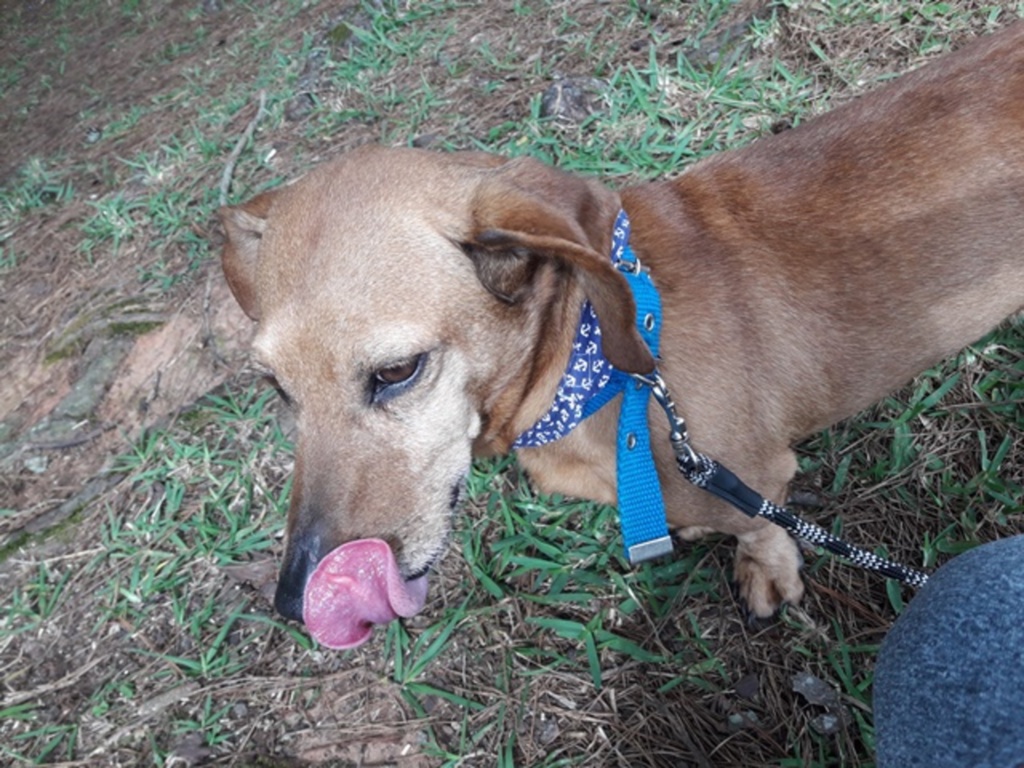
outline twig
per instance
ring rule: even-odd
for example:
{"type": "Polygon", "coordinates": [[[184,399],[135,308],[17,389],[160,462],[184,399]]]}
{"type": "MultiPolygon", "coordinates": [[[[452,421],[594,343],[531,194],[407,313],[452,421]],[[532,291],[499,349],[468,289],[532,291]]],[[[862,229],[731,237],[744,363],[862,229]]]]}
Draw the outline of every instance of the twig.
{"type": "Polygon", "coordinates": [[[213,271],[208,271],[202,311],[201,345],[203,349],[209,350],[215,363],[226,368],[230,367],[230,362],[221,350],[216,336],[212,328],[211,316],[213,311],[212,304],[213,271]]]}
{"type": "Polygon", "coordinates": [[[103,661],[108,660],[104,657],[98,657],[91,660],[71,673],[53,682],[42,685],[27,691],[18,691],[10,692],[5,696],[3,701],[5,707],[11,707],[23,702],[38,699],[45,695],[68,687],[76,682],[93,668],[103,661]]]}
{"type": "Polygon", "coordinates": [[[92,441],[106,432],[114,428],[115,424],[105,424],[86,433],[61,440],[49,441],[31,441],[27,442],[25,447],[30,450],[51,451],[61,450],[80,446],[92,441]]]}
{"type": "Polygon", "coordinates": [[[266,93],[262,90],[259,95],[259,106],[256,114],[248,124],[243,134],[239,139],[230,154],[222,175],[220,187],[220,202],[222,206],[227,204],[227,196],[236,163],[245,147],[252,138],[257,124],[265,112],[266,93]]]}

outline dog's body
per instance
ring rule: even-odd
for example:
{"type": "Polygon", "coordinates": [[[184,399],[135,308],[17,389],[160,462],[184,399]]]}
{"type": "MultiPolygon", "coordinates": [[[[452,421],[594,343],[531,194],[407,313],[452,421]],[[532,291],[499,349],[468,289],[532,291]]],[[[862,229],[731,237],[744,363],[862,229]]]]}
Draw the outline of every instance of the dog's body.
{"type": "MultiPolygon", "coordinates": [[[[319,168],[296,183],[223,212],[228,237],[224,270],[244,310],[260,323],[253,355],[297,404],[299,434],[288,547],[276,604],[284,614],[301,619],[303,591],[316,564],[342,542],[373,537],[388,542],[404,579],[423,574],[441,553],[462,479],[474,455],[502,453],[547,410],[565,367],[585,297],[598,311],[607,358],[624,371],[649,371],[652,361],[633,327],[633,305],[624,281],[607,260],[613,222],[620,207],[632,218],[632,247],[660,290],[665,311],[659,368],[677,398],[697,449],[721,461],[764,495],[782,503],[796,467],[792,443],[878,399],[936,361],[975,340],[1024,305],[1024,25],[1018,24],[801,127],[699,163],[675,179],[616,191],[529,160],[380,148],[359,149],[319,168]]],[[[729,509],[678,477],[660,417],[652,414],[657,460],[670,522],[685,538],[716,530],[739,537],[735,576],[750,611],[761,617],[802,596],[798,549],[784,531],[729,509]]],[[[541,489],[615,503],[616,400],[552,445],[520,450],[520,460],[541,489]]]]}

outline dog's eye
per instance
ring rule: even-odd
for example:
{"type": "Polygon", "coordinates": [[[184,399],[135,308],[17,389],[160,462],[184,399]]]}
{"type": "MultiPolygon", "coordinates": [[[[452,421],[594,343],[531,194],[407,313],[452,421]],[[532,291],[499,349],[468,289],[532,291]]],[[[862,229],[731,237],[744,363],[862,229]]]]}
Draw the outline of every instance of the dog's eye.
{"type": "Polygon", "coordinates": [[[398,394],[412,384],[422,369],[427,354],[421,354],[379,369],[373,372],[371,381],[373,402],[381,402],[398,394]]]}
{"type": "Polygon", "coordinates": [[[415,373],[419,362],[419,357],[412,360],[403,362],[397,365],[381,369],[375,372],[375,377],[378,382],[384,385],[390,385],[399,383],[407,380],[415,373]]]}

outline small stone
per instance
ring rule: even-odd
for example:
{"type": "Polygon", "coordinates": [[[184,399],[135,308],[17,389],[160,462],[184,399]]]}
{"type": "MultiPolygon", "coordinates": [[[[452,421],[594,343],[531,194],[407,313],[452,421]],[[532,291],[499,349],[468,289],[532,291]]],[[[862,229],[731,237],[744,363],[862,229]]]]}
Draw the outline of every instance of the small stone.
{"type": "Polygon", "coordinates": [[[298,122],[305,118],[313,109],[316,103],[314,97],[309,93],[301,93],[289,100],[285,108],[285,119],[290,122],[298,122]]]}
{"type": "Polygon", "coordinates": [[[759,680],[756,673],[749,673],[740,679],[734,686],[734,690],[737,696],[750,701],[755,700],[759,692],[759,680]]]}
{"type": "Polygon", "coordinates": [[[44,474],[48,467],[48,458],[42,455],[28,457],[24,461],[25,468],[34,474],[44,474]]]}
{"type": "Polygon", "coordinates": [[[413,147],[420,148],[428,148],[438,142],[441,137],[435,133],[427,133],[425,134],[421,134],[415,137],[411,142],[413,147]]]}
{"type": "Polygon", "coordinates": [[[833,688],[819,678],[807,672],[795,674],[792,679],[792,690],[801,695],[811,704],[820,705],[830,707],[838,705],[839,701],[838,695],[833,688]]]}
{"type": "Polygon", "coordinates": [[[542,719],[537,737],[539,742],[544,745],[549,745],[558,738],[560,731],[557,721],[554,719],[542,719]]]}
{"type": "Polygon", "coordinates": [[[733,733],[746,729],[755,728],[759,727],[759,719],[756,713],[746,709],[745,711],[732,713],[728,717],[728,730],[733,733]]]}
{"type": "Polygon", "coordinates": [[[824,713],[815,717],[809,722],[812,729],[821,735],[830,736],[837,734],[843,729],[847,718],[831,713],[824,713]]]}
{"type": "Polygon", "coordinates": [[[581,123],[596,111],[595,103],[599,97],[600,90],[605,86],[604,82],[591,78],[565,78],[554,82],[541,96],[540,117],[551,118],[570,123],[581,123]]]}

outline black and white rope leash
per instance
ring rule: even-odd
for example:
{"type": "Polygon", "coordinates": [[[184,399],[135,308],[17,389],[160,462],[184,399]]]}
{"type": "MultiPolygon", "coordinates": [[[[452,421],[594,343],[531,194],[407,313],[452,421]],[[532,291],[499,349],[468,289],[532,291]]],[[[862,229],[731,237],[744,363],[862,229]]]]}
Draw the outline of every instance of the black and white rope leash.
{"type": "Polygon", "coordinates": [[[667,416],[670,426],[670,439],[679,470],[688,481],[722,499],[752,518],[762,517],[782,527],[793,536],[846,559],[858,566],[914,587],[921,587],[929,580],[927,575],[848,543],[816,525],[767,500],[747,486],[731,471],[706,455],[698,453],[690,446],[685,421],[678,413],[665,382],[656,371],[648,375],[634,374],[634,378],[646,385],[667,416]]]}

